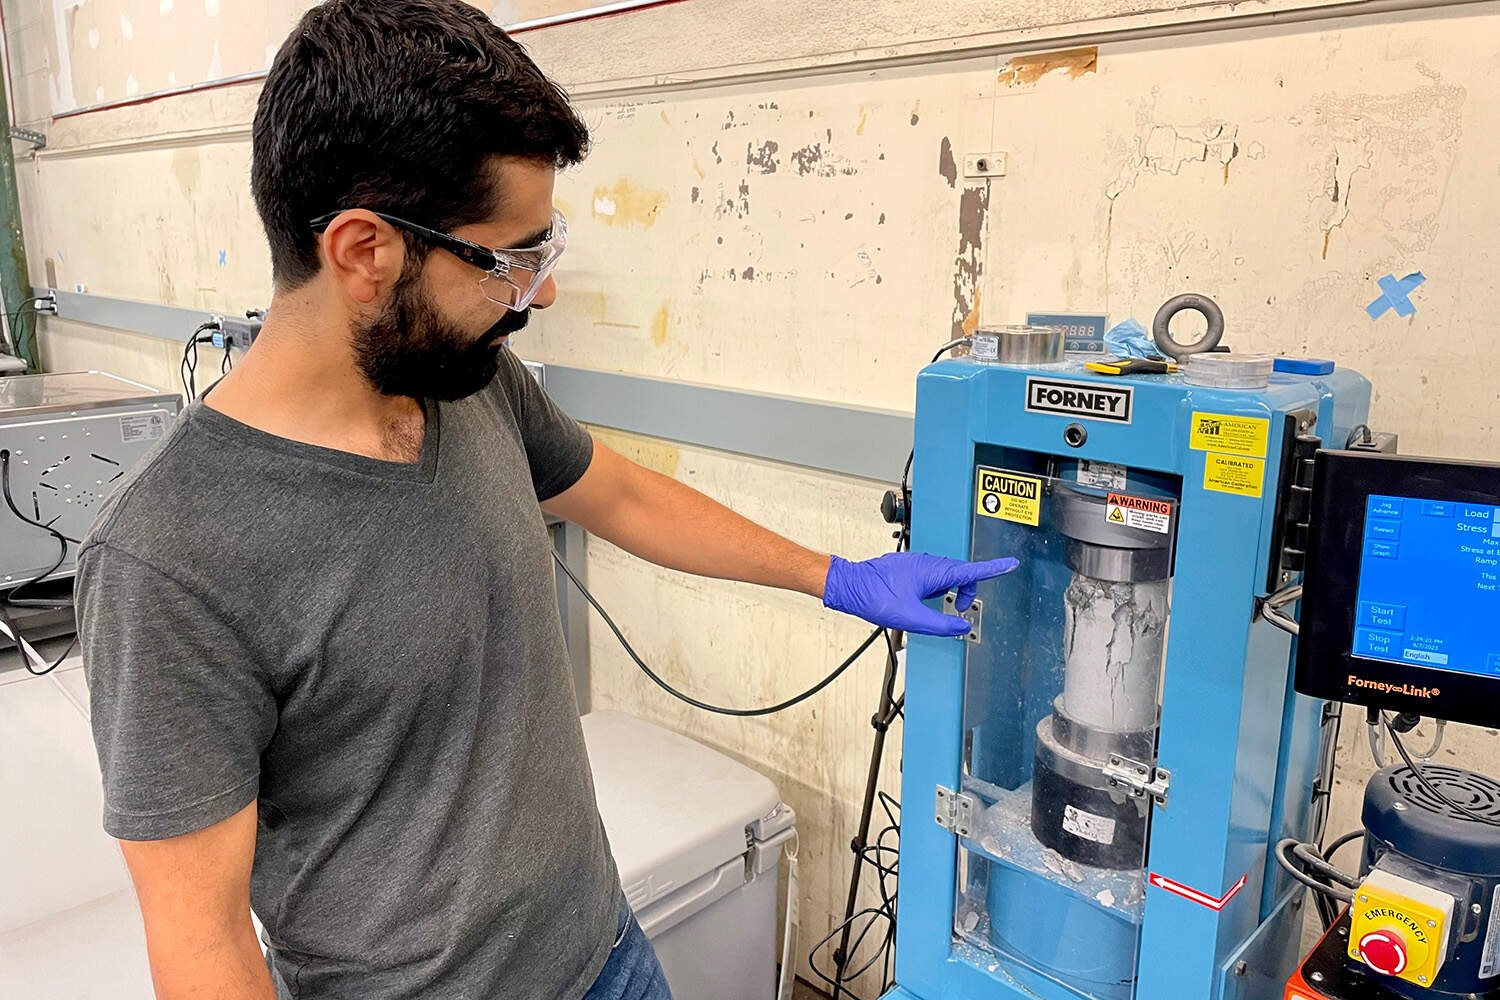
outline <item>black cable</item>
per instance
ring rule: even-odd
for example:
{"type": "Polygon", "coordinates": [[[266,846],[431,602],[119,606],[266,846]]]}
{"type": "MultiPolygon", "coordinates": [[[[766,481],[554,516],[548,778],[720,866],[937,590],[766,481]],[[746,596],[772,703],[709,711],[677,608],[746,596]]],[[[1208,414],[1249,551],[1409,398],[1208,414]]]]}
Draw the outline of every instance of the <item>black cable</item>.
{"type": "Polygon", "coordinates": [[[39,521],[25,515],[16,504],[11,491],[10,474],[11,453],[9,449],[0,449],[0,490],[6,505],[14,516],[26,524],[48,532],[60,544],[60,553],[55,562],[40,574],[25,581],[13,588],[3,601],[17,607],[37,607],[58,608],[71,607],[71,602],[21,599],[16,596],[27,588],[39,584],[59,568],[67,557],[67,547],[69,543],[80,544],[76,539],[69,538],[48,524],[39,521]]]}
{"type": "MultiPolygon", "coordinates": [[[[903,522],[902,545],[898,547],[898,551],[909,545],[911,500],[910,475],[914,460],[914,447],[906,460],[900,482],[900,489],[905,512],[903,522]]],[[[970,338],[964,337],[951,341],[943,346],[933,355],[929,364],[935,364],[945,354],[956,347],[968,342],[970,338]]]]}
{"type": "Polygon", "coordinates": [[[1335,840],[1327,849],[1320,852],[1325,859],[1331,860],[1338,850],[1350,842],[1365,837],[1366,831],[1361,828],[1345,834],[1335,840]]]}
{"type": "Polygon", "coordinates": [[[1326,739],[1329,717],[1333,722],[1332,740],[1328,754],[1328,764],[1326,769],[1321,768],[1321,753],[1320,758],[1319,791],[1315,795],[1314,805],[1317,797],[1321,796],[1324,800],[1321,806],[1316,837],[1321,853],[1330,858],[1341,842],[1336,843],[1335,847],[1324,850],[1322,846],[1327,830],[1327,823],[1332,811],[1332,789],[1336,769],[1337,747],[1341,733],[1343,702],[1326,702],[1325,709],[1326,715],[1320,727],[1320,737],[1326,739]]]}
{"type": "Polygon", "coordinates": [[[1401,759],[1427,791],[1439,800],[1466,817],[1486,825],[1500,826],[1500,820],[1473,811],[1450,798],[1438,790],[1426,777],[1404,747],[1399,734],[1386,717],[1384,713],[1380,713],[1380,718],[1391,738],[1401,759]]]}
{"type": "Polygon", "coordinates": [[[13,514],[23,522],[46,531],[65,543],[82,544],[79,540],[71,538],[62,534],[48,524],[33,519],[25,515],[16,505],[10,492],[9,469],[10,453],[9,449],[0,449],[0,489],[3,493],[5,502],[13,514]]]}
{"type": "Polygon", "coordinates": [[[1360,878],[1349,875],[1327,861],[1317,850],[1315,844],[1297,843],[1292,846],[1293,857],[1311,868],[1316,875],[1326,878],[1352,889],[1357,889],[1362,884],[1360,878]]]}
{"type": "Polygon", "coordinates": [[[1361,423],[1352,428],[1346,440],[1345,449],[1349,449],[1354,443],[1356,439],[1361,436],[1362,430],[1363,443],[1368,444],[1373,441],[1372,431],[1370,427],[1366,424],[1361,423]]]}
{"type": "Polygon", "coordinates": [[[211,321],[201,324],[185,342],[181,364],[181,377],[186,398],[190,402],[197,398],[196,389],[196,370],[198,358],[198,344],[212,342],[212,335],[204,336],[205,331],[217,329],[217,324],[211,321]]]}
{"type": "Polygon", "coordinates": [[[742,718],[768,716],[788,709],[814,696],[832,683],[853,665],[861,655],[869,649],[885,630],[877,627],[859,646],[853,653],[829,674],[812,687],[789,699],[769,707],[750,709],[728,708],[709,704],[677,690],[652,670],[636,652],[610,616],[567,565],[558,553],[553,549],[553,559],[593,609],[597,612],[631,659],[652,681],[669,694],[690,705],[708,712],[742,718]]]}
{"type": "Polygon", "coordinates": [[[6,332],[10,347],[16,351],[16,357],[20,357],[22,348],[21,339],[16,332],[16,325],[22,312],[28,308],[35,310],[43,299],[33,298],[20,306],[12,312],[7,314],[6,332]]]}
{"type": "Polygon", "coordinates": [[[1278,842],[1273,853],[1278,864],[1298,881],[1312,889],[1346,904],[1353,903],[1353,892],[1340,886],[1332,886],[1317,880],[1305,872],[1286,856],[1286,848],[1296,846],[1299,842],[1289,837],[1278,842]]]}
{"type": "Polygon", "coordinates": [[[78,642],[76,632],[69,644],[58,658],[43,669],[37,669],[33,666],[22,645],[21,633],[15,622],[5,610],[4,605],[0,603],[0,620],[14,637],[16,648],[24,668],[31,674],[35,676],[44,676],[55,670],[71,653],[78,642]]]}
{"type": "Polygon", "coordinates": [[[845,984],[854,975],[847,973],[836,978],[831,978],[818,967],[815,961],[818,952],[828,945],[841,934],[846,926],[854,926],[856,921],[869,918],[857,940],[862,941],[879,917],[887,916],[882,907],[868,907],[857,912],[846,920],[840,922],[815,944],[809,954],[809,967],[815,975],[833,989],[842,991],[857,1000],[857,995],[850,991],[845,984]]]}

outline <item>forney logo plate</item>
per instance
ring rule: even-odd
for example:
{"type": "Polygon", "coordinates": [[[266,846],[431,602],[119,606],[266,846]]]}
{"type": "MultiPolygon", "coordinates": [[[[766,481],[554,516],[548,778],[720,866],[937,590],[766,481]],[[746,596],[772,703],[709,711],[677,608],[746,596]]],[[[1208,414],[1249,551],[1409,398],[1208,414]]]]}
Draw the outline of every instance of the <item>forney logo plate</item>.
{"type": "Polygon", "coordinates": [[[1107,386],[1096,383],[1078,383],[1028,377],[1026,385],[1026,411],[1059,414],[1130,424],[1132,418],[1133,388],[1107,386]]]}

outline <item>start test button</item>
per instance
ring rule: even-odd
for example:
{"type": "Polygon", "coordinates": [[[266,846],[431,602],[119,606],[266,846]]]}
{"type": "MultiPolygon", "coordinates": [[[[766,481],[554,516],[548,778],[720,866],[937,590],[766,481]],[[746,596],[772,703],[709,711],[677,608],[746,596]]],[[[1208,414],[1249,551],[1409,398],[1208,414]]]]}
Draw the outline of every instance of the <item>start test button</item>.
{"type": "Polygon", "coordinates": [[[1389,929],[1383,929],[1365,935],[1359,942],[1360,958],[1373,970],[1384,975],[1399,976],[1407,967],[1407,947],[1404,938],[1396,931],[1389,929]]]}

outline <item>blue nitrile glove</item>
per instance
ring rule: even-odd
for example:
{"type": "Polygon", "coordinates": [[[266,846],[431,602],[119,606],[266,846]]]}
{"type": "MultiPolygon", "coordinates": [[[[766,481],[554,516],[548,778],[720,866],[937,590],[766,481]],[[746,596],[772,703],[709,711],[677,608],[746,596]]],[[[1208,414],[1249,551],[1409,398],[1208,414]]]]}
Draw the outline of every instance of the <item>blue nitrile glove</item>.
{"type": "Polygon", "coordinates": [[[863,618],[873,624],[919,634],[957,637],[970,633],[970,624],[959,616],[943,614],[924,605],[921,601],[939,596],[957,587],[956,609],[966,612],[975,599],[977,582],[1009,573],[1020,564],[1014,557],[972,563],[920,553],[890,553],[871,560],[855,563],[833,556],[825,583],[824,606],[863,618]]]}
{"type": "Polygon", "coordinates": [[[1135,358],[1148,358],[1157,354],[1157,349],[1150,333],[1133,317],[1116,325],[1104,334],[1104,348],[1114,357],[1122,359],[1135,358]]]}

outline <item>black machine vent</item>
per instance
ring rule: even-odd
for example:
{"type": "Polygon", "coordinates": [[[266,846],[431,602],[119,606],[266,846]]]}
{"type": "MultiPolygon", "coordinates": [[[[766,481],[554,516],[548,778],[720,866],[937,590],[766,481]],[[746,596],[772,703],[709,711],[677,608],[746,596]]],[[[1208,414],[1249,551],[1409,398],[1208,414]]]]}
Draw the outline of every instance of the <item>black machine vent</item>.
{"type": "MultiPolygon", "coordinates": [[[[1500,822],[1500,781],[1462,769],[1441,765],[1422,765],[1422,774],[1433,787],[1445,796],[1474,813],[1500,822]]],[[[1408,767],[1395,768],[1388,776],[1388,781],[1399,799],[1418,809],[1463,821],[1474,821],[1440,800],[1429,791],[1408,767]]]]}

